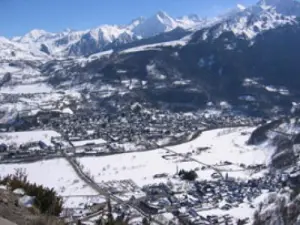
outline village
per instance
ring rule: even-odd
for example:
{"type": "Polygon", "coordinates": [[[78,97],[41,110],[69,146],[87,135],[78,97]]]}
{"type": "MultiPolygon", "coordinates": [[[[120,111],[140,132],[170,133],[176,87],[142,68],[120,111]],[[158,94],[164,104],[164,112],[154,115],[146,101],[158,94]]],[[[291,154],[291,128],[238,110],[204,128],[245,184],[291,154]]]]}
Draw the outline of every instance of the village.
{"type": "MultiPolygon", "coordinates": [[[[211,174],[211,179],[205,180],[192,176],[187,179],[182,173],[191,173],[191,171],[179,171],[179,173],[173,175],[172,180],[165,183],[157,183],[140,188],[136,186],[132,180],[128,180],[109,182],[103,184],[105,188],[109,188],[112,196],[120,196],[127,192],[134,193],[123,198],[125,202],[140,209],[149,221],[155,221],[155,218],[160,218],[162,224],[207,225],[247,225],[251,220],[248,211],[253,212],[257,206],[256,200],[271,193],[275,193],[283,188],[295,185],[299,185],[299,174],[296,178],[286,174],[280,174],[267,173],[264,177],[256,178],[250,178],[246,180],[237,179],[229,176],[221,177],[215,173],[211,174]],[[238,214],[239,219],[235,218],[238,214]]],[[[127,207],[122,207],[118,204],[113,204],[113,212],[117,215],[122,215],[130,218],[136,216],[136,212],[134,212],[127,207]]],[[[154,178],[158,178],[165,177],[167,174],[157,174],[154,178]]],[[[90,207],[101,207],[105,208],[102,203],[101,206],[93,205],[90,207]]],[[[79,212],[77,219],[84,218],[79,212]]]]}
{"type": "Polygon", "coordinates": [[[158,146],[166,146],[188,141],[196,137],[203,131],[216,128],[240,126],[250,126],[260,123],[262,119],[233,115],[229,113],[215,114],[206,112],[202,113],[197,112],[193,113],[172,113],[168,111],[153,109],[145,109],[138,102],[127,106],[122,112],[108,113],[90,113],[86,112],[70,113],[62,113],[55,111],[40,111],[32,115],[32,112],[21,112],[0,123],[0,134],[6,135],[13,134],[15,132],[54,131],[58,134],[47,138],[50,140],[46,144],[43,139],[32,141],[27,141],[18,144],[10,142],[7,142],[5,138],[0,138],[0,154],[2,162],[33,161],[45,158],[53,158],[61,156],[61,150],[75,156],[102,155],[136,151],[144,151],[154,149],[158,146]]]}
{"type": "Polygon", "coordinates": [[[238,223],[227,213],[231,210],[238,209],[243,206],[254,209],[254,200],[263,194],[274,192],[279,190],[286,184],[287,180],[283,180],[283,176],[276,176],[268,173],[265,177],[257,179],[241,180],[229,177],[223,178],[214,178],[214,175],[211,180],[191,181],[184,193],[176,190],[174,186],[170,186],[167,184],[153,185],[148,187],[144,187],[144,191],[148,194],[141,203],[144,209],[154,214],[169,212],[172,212],[179,220],[183,224],[203,225],[206,224],[230,225],[239,224],[248,224],[250,218],[246,218],[240,219],[238,223]],[[201,216],[202,211],[211,211],[212,213],[207,216],[201,216]],[[216,209],[222,211],[221,215],[217,215],[220,213],[212,212],[216,209]]]}
{"type": "MultiPolygon", "coordinates": [[[[153,217],[168,215],[170,217],[165,224],[192,224],[207,225],[212,224],[227,225],[236,224],[236,220],[229,212],[243,206],[253,210],[253,201],[262,194],[279,190],[282,186],[282,178],[270,173],[256,179],[252,178],[241,180],[232,176],[220,167],[232,164],[226,161],[224,165],[206,166],[200,166],[191,171],[177,170],[173,174],[162,172],[153,176],[153,184],[138,185],[131,179],[97,183],[90,172],[86,173],[85,167],[86,163],[80,164],[80,157],[97,157],[126,153],[142,152],[188,142],[198,137],[202,132],[219,128],[248,127],[260,123],[261,120],[253,118],[228,114],[188,113],[171,113],[167,111],[145,109],[138,104],[134,104],[122,112],[112,114],[98,113],[88,114],[81,113],[39,112],[35,115],[19,114],[5,123],[1,123],[0,156],[3,164],[36,162],[47,159],[66,158],[78,174],[84,178],[89,185],[96,185],[97,189],[101,193],[112,198],[114,212],[119,215],[127,212],[128,208],[119,208],[116,201],[136,209],[149,219],[153,217]],[[202,171],[211,171],[209,179],[194,175],[202,171]],[[220,210],[225,213],[215,213],[214,210],[220,210]],[[207,212],[207,216],[203,216],[200,212],[207,212]],[[159,182],[165,178],[168,182],[159,182]]],[[[204,147],[182,154],[174,154],[166,148],[166,154],[161,156],[165,161],[176,159],[182,162],[190,162],[192,156],[209,150],[209,147],[204,147]]],[[[103,203],[89,204],[77,212],[73,212],[73,219],[89,218],[99,207],[103,207],[103,203]]],[[[266,168],[262,165],[255,165],[251,166],[239,165],[241,170],[258,172],[266,168]]],[[[238,224],[247,224],[249,218],[242,218],[238,224]]],[[[128,215],[132,217],[129,210],[128,215]]]]}

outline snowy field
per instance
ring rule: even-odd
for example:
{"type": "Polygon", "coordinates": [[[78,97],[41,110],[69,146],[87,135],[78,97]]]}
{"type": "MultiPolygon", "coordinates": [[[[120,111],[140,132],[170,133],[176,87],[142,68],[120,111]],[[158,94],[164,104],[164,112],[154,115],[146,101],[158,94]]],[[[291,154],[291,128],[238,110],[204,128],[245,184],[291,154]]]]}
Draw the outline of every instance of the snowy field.
{"type": "Polygon", "coordinates": [[[213,130],[205,132],[198,138],[193,141],[179,145],[170,147],[168,148],[178,153],[185,153],[189,152],[192,153],[192,157],[200,161],[210,165],[217,165],[225,161],[231,162],[235,164],[243,164],[247,165],[260,164],[268,164],[271,157],[273,153],[273,148],[264,143],[260,146],[250,146],[246,145],[246,141],[249,139],[250,135],[254,128],[228,128],[226,129],[221,129],[213,130]],[[192,152],[196,152],[198,148],[204,148],[206,147],[210,148],[206,151],[202,151],[197,154],[192,152]]]}
{"type": "Polygon", "coordinates": [[[16,169],[23,169],[28,176],[28,180],[35,183],[43,185],[50,188],[54,188],[57,193],[62,196],[87,195],[95,195],[97,194],[94,190],[89,187],[78,178],[73,169],[68,163],[65,159],[55,159],[51,160],[41,161],[37,162],[24,164],[0,164],[0,176],[4,176],[10,174],[14,174],[16,169]]]}
{"type": "Polygon", "coordinates": [[[19,146],[19,145],[24,144],[30,142],[34,142],[43,141],[46,145],[50,146],[54,145],[51,142],[51,137],[60,137],[61,135],[55,131],[51,130],[42,130],[40,131],[32,131],[18,132],[14,132],[0,133],[0,143],[4,143],[8,145],[12,145],[15,144],[19,146]]]}
{"type": "Polygon", "coordinates": [[[155,44],[144,45],[132,48],[127,49],[120,52],[122,54],[138,52],[143,51],[160,51],[162,47],[166,47],[173,46],[171,47],[178,46],[182,46],[186,44],[187,42],[187,40],[186,39],[182,39],[180,40],[172,41],[155,44]]]}
{"type": "Polygon", "coordinates": [[[96,182],[100,183],[115,180],[120,180],[131,179],[140,187],[144,185],[166,181],[166,178],[158,179],[153,178],[154,175],[162,173],[166,173],[170,176],[175,175],[177,167],[186,169],[187,170],[194,169],[199,165],[195,162],[181,162],[177,159],[171,160],[166,160],[161,156],[167,155],[166,151],[161,149],[153,151],[136,153],[130,153],[99,157],[90,157],[78,158],[78,159],[85,169],[85,171],[89,171],[93,176],[96,182]]]}
{"type": "Polygon", "coordinates": [[[186,170],[197,169],[199,179],[207,180],[212,179],[211,175],[215,172],[214,168],[221,170],[223,175],[227,174],[236,178],[246,179],[252,176],[261,176],[263,173],[253,174],[238,165],[242,163],[246,165],[261,164],[267,163],[272,153],[272,148],[264,148],[267,146],[247,146],[245,143],[248,139],[253,128],[237,128],[231,129],[214,130],[203,133],[200,137],[193,141],[179,145],[168,148],[181,156],[176,155],[166,149],[159,149],[147,152],[121,154],[101,157],[86,157],[78,159],[85,169],[91,173],[97,182],[105,182],[113,180],[117,180],[132,179],[139,187],[153,183],[166,182],[174,176],[177,170],[184,169],[186,170]],[[196,148],[209,147],[209,149],[203,152],[197,153],[196,148]],[[163,178],[152,178],[157,174],[161,174],[166,172],[167,176],[163,178]],[[202,163],[213,166],[213,168],[206,168],[205,170],[199,170],[203,165],[202,163]],[[231,162],[233,164],[225,166],[221,163],[225,161],[231,162]],[[190,153],[187,158],[186,153],[190,153]]]}
{"type": "Polygon", "coordinates": [[[11,94],[27,94],[44,93],[48,93],[52,91],[52,88],[46,85],[47,84],[39,83],[41,84],[36,84],[18,85],[14,86],[6,87],[0,89],[0,93],[11,94]]]}

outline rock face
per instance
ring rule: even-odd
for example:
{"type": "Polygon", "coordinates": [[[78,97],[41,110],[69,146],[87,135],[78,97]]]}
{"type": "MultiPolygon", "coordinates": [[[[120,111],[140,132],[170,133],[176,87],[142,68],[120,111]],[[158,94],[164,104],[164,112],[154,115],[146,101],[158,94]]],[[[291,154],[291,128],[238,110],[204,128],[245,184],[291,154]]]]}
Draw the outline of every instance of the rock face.
{"type": "Polygon", "coordinates": [[[260,204],[259,209],[255,212],[254,217],[253,225],[300,225],[300,195],[296,195],[290,191],[285,191],[282,193],[276,193],[270,194],[264,202],[260,204]]]}
{"type": "Polygon", "coordinates": [[[277,170],[282,173],[282,169],[289,169],[293,170],[298,171],[297,167],[297,163],[300,159],[299,154],[300,150],[299,149],[299,131],[300,125],[298,116],[291,117],[286,117],[275,120],[264,124],[255,129],[252,133],[247,143],[247,144],[252,145],[264,145],[269,152],[270,157],[268,161],[269,166],[276,171],[277,170]]]}
{"type": "Polygon", "coordinates": [[[272,156],[271,165],[273,167],[277,169],[281,169],[281,168],[293,166],[297,161],[297,159],[294,153],[292,148],[288,148],[278,152],[277,152],[272,156]]]}
{"type": "Polygon", "coordinates": [[[293,166],[297,162],[297,158],[294,152],[293,147],[293,142],[287,137],[280,135],[276,135],[272,142],[272,143],[275,147],[276,145],[275,151],[272,157],[272,162],[271,164],[274,168],[279,169],[283,168],[287,166],[293,166]]]}
{"type": "Polygon", "coordinates": [[[275,128],[283,122],[282,120],[275,120],[269,123],[264,124],[255,129],[252,133],[248,141],[246,142],[250,145],[256,145],[260,144],[268,139],[267,132],[274,128],[275,128]]]}

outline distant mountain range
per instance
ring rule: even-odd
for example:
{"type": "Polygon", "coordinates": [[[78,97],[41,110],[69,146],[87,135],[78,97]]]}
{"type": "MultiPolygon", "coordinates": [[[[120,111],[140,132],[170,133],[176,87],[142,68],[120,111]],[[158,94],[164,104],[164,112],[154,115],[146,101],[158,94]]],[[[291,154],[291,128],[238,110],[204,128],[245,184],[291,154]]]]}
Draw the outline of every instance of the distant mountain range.
{"type": "Polygon", "coordinates": [[[132,20],[132,22],[126,25],[103,25],[96,28],[83,31],[76,31],[68,30],[58,33],[52,33],[42,30],[33,30],[21,37],[15,37],[10,40],[5,42],[11,42],[11,45],[16,44],[16,49],[19,43],[31,50],[39,50],[49,55],[62,57],[67,56],[86,56],[103,50],[107,45],[112,44],[118,45],[130,43],[144,38],[148,38],[159,34],[173,30],[179,27],[185,29],[194,29],[203,27],[210,24],[211,20],[201,19],[196,15],[191,15],[178,18],[173,18],[164,12],[161,11],[149,18],[142,18],[142,17],[132,20]]]}
{"type": "MultiPolygon", "coordinates": [[[[184,16],[179,18],[173,18],[166,13],[161,11],[157,13],[149,18],[142,17],[132,20],[132,22],[126,25],[103,25],[89,30],[81,31],[66,30],[58,33],[52,33],[42,30],[33,30],[21,37],[15,37],[10,40],[1,38],[0,43],[1,49],[7,49],[8,46],[16,52],[20,52],[21,56],[28,54],[32,56],[40,56],[44,54],[55,57],[82,56],[87,56],[105,50],[109,47],[112,48],[155,36],[179,28],[189,31],[193,31],[211,27],[216,24],[220,25],[213,31],[215,37],[221,34],[225,31],[232,31],[237,35],[244,35],[248,38],[252,38],[261,32],[288,23],[293,23],[296,16],[300,16],[300,3],[294,0],[261,0],[255,5],[247,8],[241,5],[218,17],[210,19],[203,19],[195,15],[184,16]]],[[[9,57],[9,54],[3,54],[0,57],[9,57]]]]}

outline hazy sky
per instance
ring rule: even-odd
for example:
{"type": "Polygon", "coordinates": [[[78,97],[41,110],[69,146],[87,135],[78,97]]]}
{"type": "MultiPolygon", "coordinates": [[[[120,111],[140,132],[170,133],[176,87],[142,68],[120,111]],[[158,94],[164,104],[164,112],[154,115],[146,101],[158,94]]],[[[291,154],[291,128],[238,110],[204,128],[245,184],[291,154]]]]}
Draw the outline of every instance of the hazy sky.
{"type": "Polygon", "coordinates": [[[249,5],[254,4],[258,0],[0,0],[0,36],[12,37],[13,36],[23,35],[27,32],[33,29],[42,29],[53,32],[61,31],[67,28],[79,30],[95,27],[104,24],[126,24],[136,17],[143,16],[147,17],[152,15],[157,11],[162,10],[173,16],[180,16],[193,13],[205,17],[214,16],[234,7],[238,4],[249,5]]]}

